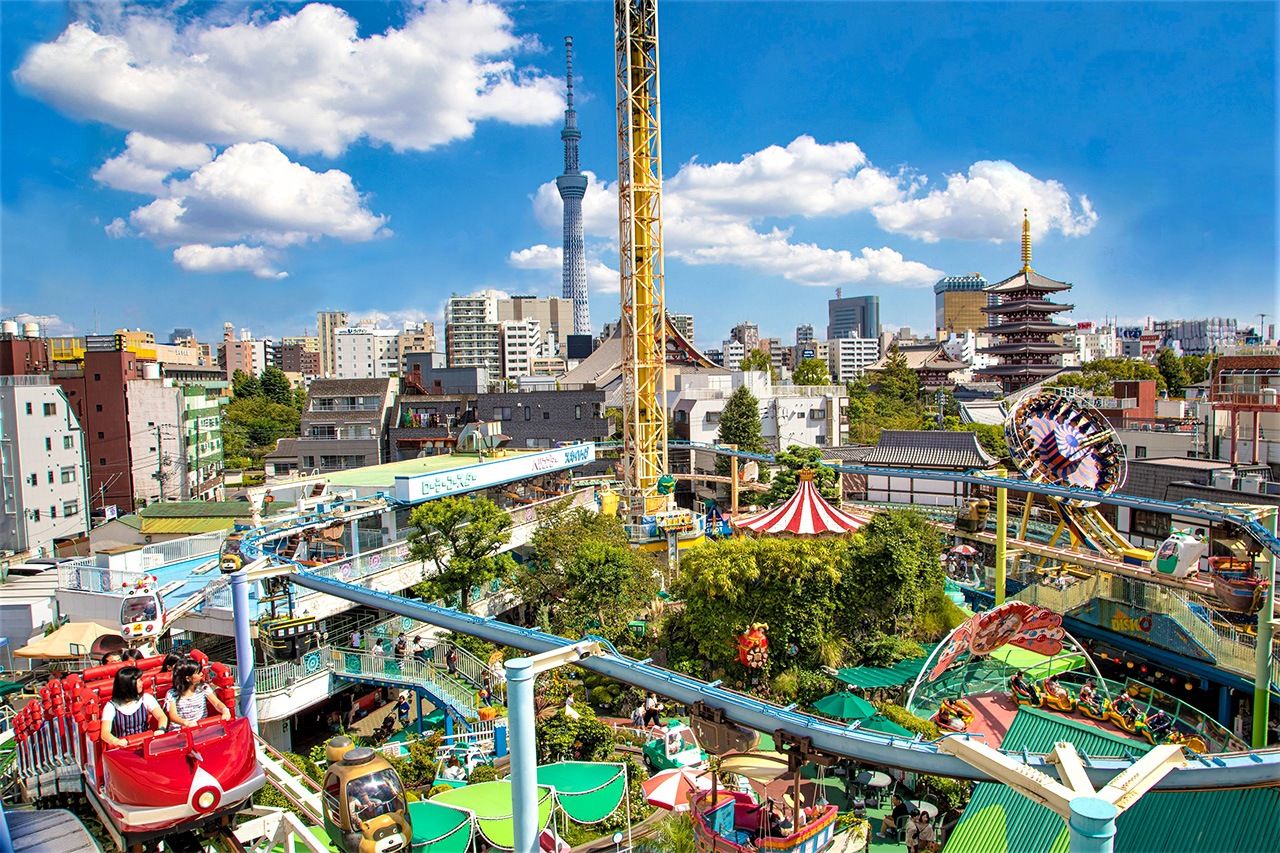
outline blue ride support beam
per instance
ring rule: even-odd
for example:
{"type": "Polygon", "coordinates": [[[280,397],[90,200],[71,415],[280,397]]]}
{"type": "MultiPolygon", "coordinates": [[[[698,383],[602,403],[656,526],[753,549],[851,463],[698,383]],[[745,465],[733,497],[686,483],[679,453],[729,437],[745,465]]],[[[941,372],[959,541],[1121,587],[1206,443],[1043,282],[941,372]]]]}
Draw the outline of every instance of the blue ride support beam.
{"type": "Polygon", "coordinates": [[[506,661],[505,668],[507,684],[508,728],[510,740],[510,760],[513,806],[514,853],[538,853],[538,816],[536,772],[535,716],[534,689],[536,674],[531,660],[526,657],[506,661]]]}
{"type": "MultiPolygon", "coordinates": [[[[994,583],[995,601],[997,606],[1005,604],[1006,592],[1008,517],[1008,489],[1002,486],[996,488],[996,529],[995,552],[995,579],[994,583]]],[[[997,469],[996,476],[1004,477],[1005,473],[1004,469],[997,469]]]]}
{"type": "Polygon", "coordinates": [[[414,715],[416,724],[416,732],[419,737],[423,737],[424,731],[422,705],[424,697],[423,693],[416,689],[414,689],[413,694],[415,705],[415,711],[414,715]]]}
{"type": "Polygon", "coordinates": [[[245,570],[241,568],[230,575],[239,693],[238,715],[248,719],[255,735],[259,731],[256,702],[255,657],[250,634],[251,616],[248,589],[248,578],[245,570]]]}
{"type": "MultiPolygon", "coordinates": [[[[1275,553],[1267,552],[1268,568],[1266,575],[1269,580],[1264,601],[1258,612],[1251,744],[1255,749],[1266,747],[1267,743],[1270,703],[1270,677],[1273,636],[1277,559],[1275,553]]],[[[1274,537],[1277,531],[1277,520],[1280,516],[1280,510],[1272,509],[1267,526],[1274,537]]]]}
{"type": "Polygon", "coordinates": [[[1112,853],[1116,834],[1116,819],[1119,813],[1115,805],[1097,796],[1080,796],[1069,801],[1070,813],[1068,821],[1070,853],[1112,853]]]}

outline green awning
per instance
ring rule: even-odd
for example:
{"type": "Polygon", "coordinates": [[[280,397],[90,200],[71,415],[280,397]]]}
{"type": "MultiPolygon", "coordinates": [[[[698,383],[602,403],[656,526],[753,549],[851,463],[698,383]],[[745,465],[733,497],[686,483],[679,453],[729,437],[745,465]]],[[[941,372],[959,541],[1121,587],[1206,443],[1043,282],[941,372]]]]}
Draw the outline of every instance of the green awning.
{"type": "Polygon", "coordinates": [[[853,687],[861,689],[875,689],[904,686],[915,681],[936,644],[925,645],[925,656],[906,659],[890,667],[852,667],[839,670],[836,677],[841,681],[853,687]]]}
{"type": "Polygon", "coordinates": [[[411,802],[408,806],[409,816],[413,827],[412,846],[414,853],[466,853],[471,850],[474,822],[470,812],[443,804],[437,796],[436,800],[411,802]]]}
{"type": "Polygon", "coordinates": [[[21,692],[24,686],[24,682],[0,680],[0,697],[6,696],[12,693],[21,692]]]}
{"type": "Polygon", "coordinates": [[[1085,668],[1086,661],[1083,655],[1070,653],[1056,655],[1051,657],[1011,645],[1005,645],[988,655],[991,659],[1000,661],[1010,668],[1023,670],[1032,679],[1038,680],[1050,676],[1085,668]]]}
{"type": "Polygon", "coordinates": [[[557,803],[570,819],[579,824],[597,823],[613,814],[621,803],[626,790],[626,768],[624,764],[565,761],[537,767],[537,783],[554,788],[557,803]]]}
{"type": "MultiPolygon", "coordinates": [[[[439,793],[429,802],[436,802],[470,811],[475,815],[477,826],[485,842],[494,847],[510,851],[514,847],[513,814],[511,782],[505,780],[473,784],[439,793]]],[[[539,831],[546,828],[550,821],[554,797],[551,788],[539,784],[538,789],[538,821],[539,831]]]]}
{"type": "Polygon", "coordinates": [[[863,721],[860,728],[885,734],[910,738],[914,738],[915,733],[896,723],[880,714],[876,715],[863,721]]]}

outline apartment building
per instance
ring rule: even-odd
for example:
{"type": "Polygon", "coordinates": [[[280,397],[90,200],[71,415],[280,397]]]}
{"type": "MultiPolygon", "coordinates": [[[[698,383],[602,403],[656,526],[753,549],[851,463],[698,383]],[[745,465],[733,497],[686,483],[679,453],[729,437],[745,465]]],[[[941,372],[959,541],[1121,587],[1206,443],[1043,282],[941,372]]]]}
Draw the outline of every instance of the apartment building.
{"type": "Polygon", "coordinates": [[[408,355],[429,354],[436,352],[437,343],[434,323],[427,321],[419,323],[406,323],[398,338],[398,350],[400,365],[400,376],[406,375],[409,371],[408,355]]]}
{"type": "Polygon", "coordinates": [[[135,503],[152,503],[169,500],[220,500],[223,493],[222,407],[226,402],[219,389],[193,384],[181,384],[170,378],[147,377],[128,381],[126,385],[126,408],[131,450],[130,469],[135,503]]]}
{"type": "Polygon", "coordinates": [[[83,433],[64,390],[44,375],[19,376],[0,376],[0,550],[19,553],[34,552],[44,556],[55,554],[58,543],[83,537],[88,531],[89,500],[83,433]]]}
{"type": "Polygon", "coordinates": [[[334,334],[337,329],[348,326],[349,314],[344,311],[329,310],[317,312],[317,334],[321,359],[321,375],[328,376],[334,371],[334,334]]]}
{"type": "Polygon", "coordinates": [[[330,374],[333,378],[346,379],[360,379],[385,378],[400,375],[401,359],[398,330],[378,328],[362,324],[337,329],[333,333],[334,364],[330,374]]]}
{"type": "Polygon", "coordinates": [[[808,446],[826,446],[837,443],[841,421],[848,399],[844,387],[775,385],[765,372],[708,372],[675,374],[674,389],[667,394],[673,429],[677,437],[695,442],[715,442],[719,428],[720,416],[729,398],[738,387],[746,385],[759,402],[762,433],[768,447],[775,450],[793,445],[808,446]]]}
{"type": "Polygon", "coordinates": [[[565,356],[567,352],[567,338],[573,331],[573,300],[556,297],[539,297],[523,295],[497,299],[497,322],[536,322],[544,337],[545,356],[565,356]]]}
{"type": "Polygon", "coordinates": [[[341,379],[315,379],[311,384],[301,421],[299,438],[282,440],[268,459],[275,461],[292,458],[295,469],[326,471],[342,470],[389,462],[388,436],[399,380],[392,378],[341,379]]]}
{"type": "Polygon", "coordinates": [[[834,382],[847,383],[863,375],[866,370],[878,360],[880,353],[878,338],[846,337],[824,342],[829,372],[834,382]]]}

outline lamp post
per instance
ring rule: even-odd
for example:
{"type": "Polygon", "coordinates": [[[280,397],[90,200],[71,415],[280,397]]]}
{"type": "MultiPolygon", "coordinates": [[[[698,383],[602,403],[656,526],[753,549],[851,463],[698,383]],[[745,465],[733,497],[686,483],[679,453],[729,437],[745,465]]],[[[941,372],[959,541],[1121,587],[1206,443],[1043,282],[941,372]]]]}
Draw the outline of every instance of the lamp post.
{"type": "Polygon", "coordinates": [[[514,853],[538,853],[539,843],[536,748],[534,690],[537,675],[564,665],[578,662],[588,657],[602,653],[602,646],[596,641],[583,641],[573,645],[523,658],[508,660],[505,665],[511,758],[510,762],[513,811],[514,853]]]}

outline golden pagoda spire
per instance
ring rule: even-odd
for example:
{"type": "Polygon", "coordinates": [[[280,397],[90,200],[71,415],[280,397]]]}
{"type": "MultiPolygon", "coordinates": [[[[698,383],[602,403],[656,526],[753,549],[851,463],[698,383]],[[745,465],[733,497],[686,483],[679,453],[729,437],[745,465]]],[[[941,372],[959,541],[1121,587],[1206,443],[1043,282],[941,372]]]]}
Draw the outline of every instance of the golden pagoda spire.
{"type": "Polygon", "coordinates": [[[1024,207],[1024,218],[1022,227],[1021,250],[1022,263],[1023,263],[1022,271],[1027,272],[1031,271],[1032,248],[1030,225],[1028,211],[1024,207]]]}

